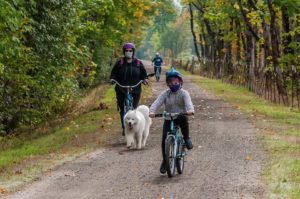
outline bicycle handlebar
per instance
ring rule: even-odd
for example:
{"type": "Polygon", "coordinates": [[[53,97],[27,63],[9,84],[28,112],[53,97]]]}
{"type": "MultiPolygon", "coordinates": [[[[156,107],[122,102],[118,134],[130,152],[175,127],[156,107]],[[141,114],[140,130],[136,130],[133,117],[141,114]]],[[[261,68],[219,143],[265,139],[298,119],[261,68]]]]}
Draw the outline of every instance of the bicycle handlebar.
{"type": "MultiPolygon", "coordinates": [[[[137,87],[139,85],[144,82],[144,80],[140,80],[137,84],[132,86],[128,85],[127,86],[123,85],[120,84],[117,80],[113,79],[112,79],[109,81],[114,82],[119,86],[123,88],[127,88],[128,89],[137,87]]],[[[146,77],[151,77],[155,75],[155,73],[151,73],[146,75],[148,76],[146,77]]]]}
{"type": "Polygon", "coordinates": [[[134,88],[141,84],[144,80],[140,80],[137,84],[132,86],[130,85],[125,86],[120,84],[119,82],[114,79],[111,79],[111,81],[115,82],[117,85],[123,88],[130,88],[128,89],[133,88],[134,88]]]}
{"type": "Polygon", "coordinates": [[[159,113],[154,115],[154,117],[175,117],[181,115],[190,115],[187,113],[170,113],[164,112],[166,113],[159,113]]]}

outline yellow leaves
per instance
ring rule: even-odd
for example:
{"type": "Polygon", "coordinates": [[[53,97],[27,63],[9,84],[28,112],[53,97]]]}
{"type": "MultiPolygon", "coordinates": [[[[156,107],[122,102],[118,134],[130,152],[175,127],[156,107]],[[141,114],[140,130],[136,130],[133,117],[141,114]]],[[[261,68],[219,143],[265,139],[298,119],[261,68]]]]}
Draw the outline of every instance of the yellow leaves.
{"type": "Polygon", "coordinates": [[[147,11],[151,9],[151,7],[146,5],[143,7],[143,10],[147,11]]]}
{"type": "Polygon", "coordinates": [[[121,25],[124,25],[122,26],[126,25],[126,19],[120,15],[116,15],[118,16],[115,16],[116,21],[121,25]]]}
{"type": "Polygon", "coordinates": [[[261,19],[259,15],[256,11],[252,11],[252,12],[247,13],[247,17],[252,25],[257,25],[261,24],[261,19]]]}
{"type": "Polygon", "coordinates": [[[224,5],[226,3],[222,0],[216,0],[215,3],[215,5],[220,6],[224,5]]]}
{"type": "Polygon", "coordinates": [[[136,11],[133,15],[134,17],[141,18],[143,17],[143,12],[140,10],[136,11]]]}
{"type": "Polygon", "coordinates": [[[237,10],[241,9],[240,8],[238,4],[239,3],[236,3],[232,6],[237,10]]]}

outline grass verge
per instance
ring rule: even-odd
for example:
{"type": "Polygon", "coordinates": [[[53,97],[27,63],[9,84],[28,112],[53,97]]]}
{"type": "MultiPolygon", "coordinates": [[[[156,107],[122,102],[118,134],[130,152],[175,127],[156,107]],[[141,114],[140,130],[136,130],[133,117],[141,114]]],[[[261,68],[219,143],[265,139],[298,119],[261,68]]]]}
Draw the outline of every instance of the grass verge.
{"type": "MultiPolygon", "coordinates": [[[[116,107],[115,92],[113,87],[101,86],[90,91],[86,97],[80,100],[71,112],[71,116],[67,119],[63,119],[59,121],[53,122],[56,125],[51,124],[45,125],[32,132],[27,132],[18,136],[6,137],[1,137],[0,142],[0,195],[15,190],[23,185],[27,182],[34,180],[43,172],[47,171],[51,171],[54,167],[58,166],[79,156],[103,146],[113,137],[120,136],[120,126],[119,115],[116,107]]],[[[152,94],[151,86],[144,86],[141,98],[141,103],[146,103],[148,96],[152,94]]]]}
{"type": "MultiPolygon", "coordinates": [[[[246,89],[241,87],[237,87],[223,82],[219,80],[214,80],[196,76],[191,76],[193,81],[205,89],[213,93],[222,99],[232,104],[236,108],[243,112],[247,113],[253,120],[255,125],[261,129],[262,140],[263,146],[269,157],[265,170],[263,174],[270,191],[269,198],[300,198],[300,117],[300,112],[291,110],[289,107],[280,106],[264,100],[260,98],[246,89]]],[[[183,72],[187,75],[189,73],[183,72]]]]}
{"type": "Polygon", "coordinates": [[[82,109],[87,109],[80,114],[75,114],[68,119],[61,120],[62,122],[53,126],[49,125],[43,126],[32,132],[28,132],[24,133],[19,136],[3,137],[0,141],[1,150],[0,155],[0,188],[1,192],[5,192],[13,190],[27,182],[33,180],[42,172],[59,165],[104,144],[108,138],[117,134],[113,124],[117,122],[116,118],[118,118],[114,97],[114,89],[111,87],[102,86],[97,88],[97,92],[93,91],[86,97],[82,100],[87,105],[80,105],[82,109]],[[99,108],[100,101],[105,107],[99,108]]]}

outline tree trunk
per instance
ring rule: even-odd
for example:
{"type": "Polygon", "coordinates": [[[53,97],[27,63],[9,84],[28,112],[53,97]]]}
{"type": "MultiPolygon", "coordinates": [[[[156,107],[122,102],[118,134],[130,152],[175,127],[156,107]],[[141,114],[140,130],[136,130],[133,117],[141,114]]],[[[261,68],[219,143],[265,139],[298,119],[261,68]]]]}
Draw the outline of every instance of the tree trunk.
{"type": "Polygon", "coordinates": [[[193,4],[189,3],[190,19],[190,24],[191,30],[193,37],[194,45],[196,54],[199,62],[201,61],[200,58],[200,56],[197,43],[197,39],[194,29],[194,21],[193,12],[192,5],[193,4]]]}
{"type": "Polygon", "coordinates": [[[268,5],[271,17],[270,26],[271,38],[272,42],[272,58],[274,70],[276,74],[276,83],[279,94],[280,95],[281,95],[283,99],[283,103],[286,105],[288,105],[288,99],[286,87],[284,85],[283,77],[282,72],[279,66],[279,60],[278,62],[279,54],[279,44],[277,32],[276,27],[276,14],[274,10],[272,5],[273,1],[272,0],[268,0],[268,5]]]}
{"type": "MultiPolygon", "coordinates": [[[[290,31],[290,22],[286,7],[282,7],[281,11],[282,13],[282,24],[284,32],[285,33],[289,33],[290,31]]],[[[283,53],[285,54],[292,53],[292,51],[290,47],[289,48],[289,44],[290,44],[292,40],[291,35],[286,35],[288,36],[284,36],[283,41],[283,53]]]]}
{"type": "Polygon", "coordinates": [[[250,22],[247,18],[247,13],[245,13],[241,0],[238,0],[238,5],[239,5],[242,17],[243,20],[247,29],[249,32],[256,40],[257,42],[260,39],[256,32],[254,30],[250,22]]]}
{"type": "Polygon", "coordinates": [[[255,75],[256,59],[256,52],[255,54],[256,48],[256,41],[254,37],[251,37],[251,47],[250,45],[251,53],[250,52],[251,59],[249,71],[249,76],[251,80],[250,83],[251,90],[254,91],[255,75]]]}

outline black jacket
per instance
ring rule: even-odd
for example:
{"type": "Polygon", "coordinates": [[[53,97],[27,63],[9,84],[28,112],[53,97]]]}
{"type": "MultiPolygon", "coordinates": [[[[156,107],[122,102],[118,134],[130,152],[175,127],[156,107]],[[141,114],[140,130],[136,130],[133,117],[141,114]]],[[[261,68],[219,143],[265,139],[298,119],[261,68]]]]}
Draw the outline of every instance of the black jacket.
{"type": "MultiPolygon", "coordinates": [[[[137,84],[140,80],[144,80],[147,79],[147,73],[145,68],[142,62],[139,60],[135,58],[134,59],[131,63],[127,63],[126,59],[122,60],[118,60],[115,64],[111,72],[111,74],[110,79],[114,79],[118,81],[121,85],[133,85],[137,84]]],[[[121,89],[120,87],[116,85],[115,90],[118,92],[122,92],[126,93],[126,89],[121,89]]],[[[138,93],[141,92],[141,85],[140,85],[134,89],[133,90],[134,93],[138,93]]]]}

